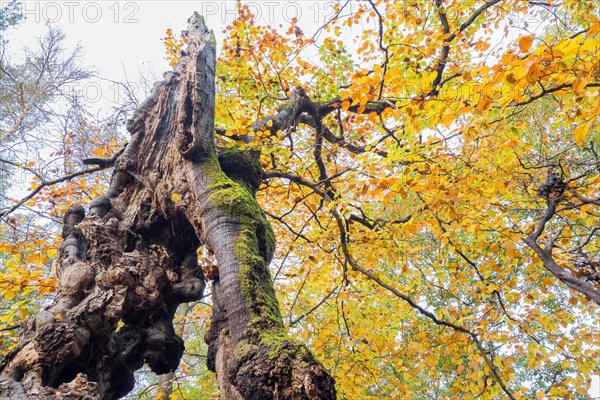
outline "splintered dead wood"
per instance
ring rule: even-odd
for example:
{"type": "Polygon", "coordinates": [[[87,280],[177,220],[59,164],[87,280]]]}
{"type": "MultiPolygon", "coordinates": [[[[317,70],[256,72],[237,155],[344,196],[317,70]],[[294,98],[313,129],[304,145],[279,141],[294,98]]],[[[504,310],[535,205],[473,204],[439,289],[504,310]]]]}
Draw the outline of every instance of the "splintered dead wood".
{"type": "Polygon", "coordinates": [[[261,178],[261,168],[245,168],[257,164],[251,157],[239,152],[218,156],[214,147],[215,47],[214,37],[195,13],[189,20],[187,52],[173,71],[166,73],[128,123],[131,140],[115,163],[110,186],[106,193],[92,201],[87,211],[81,205],[72,205],[65,214],[62,236],[64,240],[55,263],[59,285],[58,294],[51,306],[26,320],[18,344],[1,363],[0,397],[10,399],[40,398],[115,399],[127,394],[134,386],[134,372],[145,363],[158,375],[177,369],[184,347],[182,339],[175,334],[172,322],[178,304],[201,299],[205,285],[196,255],[200,246],[206,246],[217,258],[218,278],[213,287],[213,313],[211,327],[205,338],[209,346],[208,366],[217,373],[223,399],[335,399],[334,381],[303,345],[290,339],[285,332],[268,268],[274,249],[275,239],[270,226],[253,195],[261,178]]]}

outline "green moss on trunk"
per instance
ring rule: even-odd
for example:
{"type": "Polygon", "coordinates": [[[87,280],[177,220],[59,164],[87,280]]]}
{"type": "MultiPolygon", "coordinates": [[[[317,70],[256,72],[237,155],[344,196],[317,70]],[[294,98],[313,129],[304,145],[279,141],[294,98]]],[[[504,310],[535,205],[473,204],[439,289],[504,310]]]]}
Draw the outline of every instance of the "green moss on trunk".
{"type": "Polygon", "coordinates": [[[234,244],[235,255],[241,265],[238,274],[239,282],[243,298],[253,317],[250,322],[250,326],[246,327],[246,339],[256,343],[261,331],[283,330],[283,323],[278,303],[272,283],[268,267],[275,249],[275,238],[271,227],[264,213],[252,195],[249,189],[230,179],[221,169],[217,160],[214,156],[204,164],[204,170],[211,182],[209,186],[209,201],[221,210],[239,221],[239,235],[234,244]]]}
{"type": "MultiPolygon", "coordinates": [[[[234,352],[235,362],[235,372],[231,378],[233,384],[244,399],[274,400],[276,398],[332,400],[336,398],[334,382],[304,344],[290,338],[286,333],[268,267],[274,252],[275,238],[269,222],[247,186],[233,181],[220,168],[217,158],[214,154],[204,165],[204,171],[210,180],[209,191],[209,201],[227,214],[236,218],[239,224],[239,234],[234,243],[234,252],[239,264],[238,279],[245,305],[252,316],[244,331],[240,342],[235,344],[234,352]],[[311,396],[306,392],[310,388],[311,396]],[[278,384],[273,387],[273,381],[278,384]]],[[[237,158],[239,154],[231,153],[232,157],[237,158]]]]}

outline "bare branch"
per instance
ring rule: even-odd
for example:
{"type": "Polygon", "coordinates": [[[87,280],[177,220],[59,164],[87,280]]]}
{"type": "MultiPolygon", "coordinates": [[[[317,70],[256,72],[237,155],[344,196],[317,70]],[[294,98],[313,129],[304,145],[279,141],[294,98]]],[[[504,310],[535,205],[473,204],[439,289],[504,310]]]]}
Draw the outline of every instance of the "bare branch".
{"type": "Polygon", "coordinates": [[[338,286],[335,286],[330,292],[325,295],[325,297],[321,299],[318,303],[309,310],[296,318],[294,320],[290,321],[289,326],[291,327],[295,325],[311,314],[318,309],[322,305],[338,290],[338,286]]]}
{"type": "Polygon", "coordinates": [[[81,162],[85,165],[96,165],[102,168],[107,168],[112,166],[120,155],[125,151],[126,147],[126,145],[110,157],[108,158],[95,158],[97,157],[84,159],[81,162]]]}
{"type": "Polygon", "coordinates": [[[19,324],[15,325],[9,326],[8,327],[0,328],[0,332],[2,332],[14,330],[19,328],[22,326],[19,324]]]}

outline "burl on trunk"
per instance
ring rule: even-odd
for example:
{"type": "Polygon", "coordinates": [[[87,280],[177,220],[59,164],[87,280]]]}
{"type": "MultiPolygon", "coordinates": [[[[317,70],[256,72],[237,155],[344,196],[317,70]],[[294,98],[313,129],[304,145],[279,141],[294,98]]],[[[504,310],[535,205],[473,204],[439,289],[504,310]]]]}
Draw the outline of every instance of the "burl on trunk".
{"type": "MultiPolygon", "coordinates": [[[[80,204],[71,206],[64,217],[63,240],[56,266],[60,289],[52,306],[25,320],[18,345],[0,363],[0,399],[116,399],[128,393],[134,386],[134,371],[146,363],[157,375],[177,369],[184,347],[183,341],[175,333],[172,322],[177,305],[202,298],[205,284],[197,258],[198,247],[205,246],[216,255],[219,278],[214,284],[212,324],[205,339],[209,346],[208,367],[217,373],[222,399],[335,399],[334,381],[305,346],[290,339],[286,334],[268,268],[274,251],[275,239],[270,225],[253,196],[261,180],[261,168],[255,158],[234,150],[218,155],[214,145],[215,41],[201,17],[196,14],[189,19],[187,52],[173,72],[168,72],[128,123],[131,140],[115,163],[110,187],[104,195],[93,200],[87,212],[80,204]]],[[[279,119],[292,120],[300,110],[293,103],[280,109],[279,119]]]]}

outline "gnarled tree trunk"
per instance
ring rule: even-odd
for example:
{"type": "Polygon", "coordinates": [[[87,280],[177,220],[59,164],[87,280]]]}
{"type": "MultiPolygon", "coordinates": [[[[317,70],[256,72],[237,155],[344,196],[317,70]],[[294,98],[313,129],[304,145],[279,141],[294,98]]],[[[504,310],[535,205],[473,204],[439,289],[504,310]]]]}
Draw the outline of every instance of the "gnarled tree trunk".
{"type": "MultiPolygon", "coordinates": [[[[93,200],[87,212],[79,205],[71,206],[64,218],[63,242],[56,265],[59,282],[59,292],[52,306],[25,321],[18,344],[0,363],[0,399],[113,399],[123,396],[134,387],[133,372],[146,362],[157,375],[176,370],[185,345],[173,329],[172,320],[178,304],[203,297],[204,282],[197,258],[198,247],[205,246],[216,255],[219,276],[214,285],[212,325],[205,339],[209,346],[208,366],[217,373],[222,399],[335,399],[334,381],[305,347],[287,338],[268,268],[276,242],[270,226],[253,196],[260,181],[261,168],[253,158],[233,150],[217,156],[214,144],[215,41],[201,18],[196,13],[189,22],[187,53],[173,72],[166,74],[127,125],[132,139],[115,163],[110,187],[104,195],[93,200]]],[[[276,120],[292,120],[298,113],[296,101],[280,110],[276,120]]]]}

